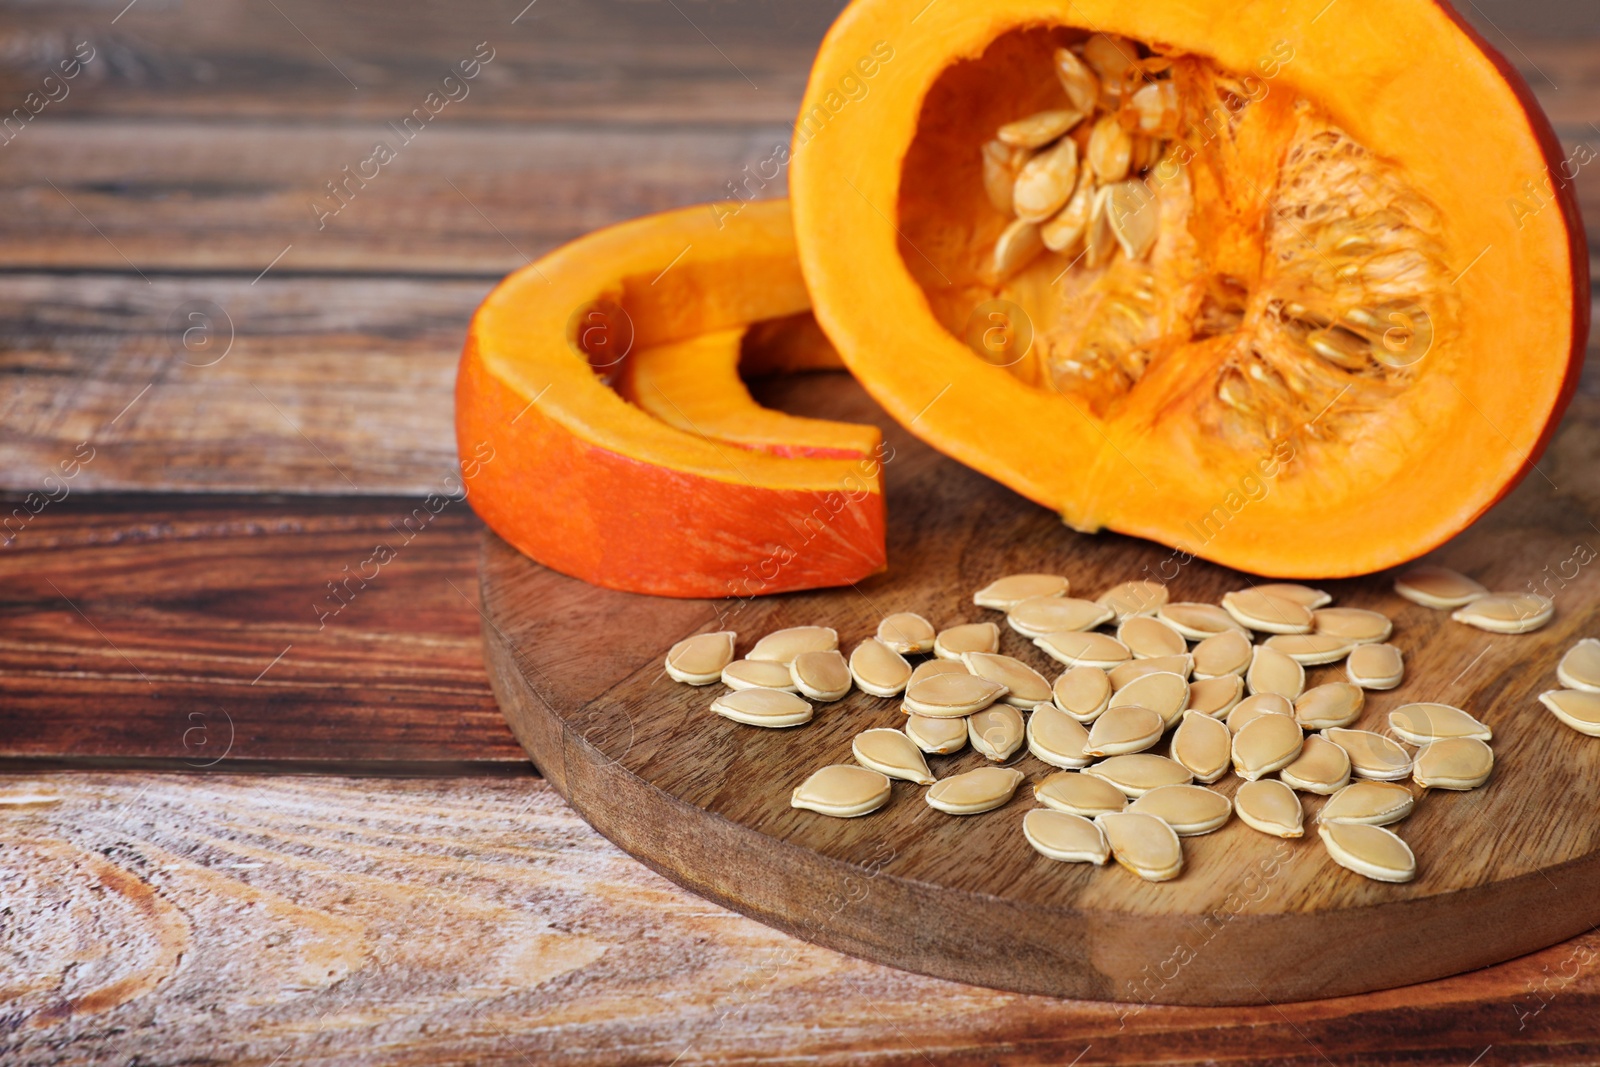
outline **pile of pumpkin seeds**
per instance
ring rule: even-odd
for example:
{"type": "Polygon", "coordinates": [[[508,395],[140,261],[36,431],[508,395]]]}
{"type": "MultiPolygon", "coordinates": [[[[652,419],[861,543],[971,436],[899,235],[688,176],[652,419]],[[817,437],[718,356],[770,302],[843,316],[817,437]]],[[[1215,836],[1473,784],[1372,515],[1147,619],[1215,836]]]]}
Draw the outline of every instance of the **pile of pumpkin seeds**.
{"type": "MultiPolygon", "coordinates": [[[[1333,863],[1371,879],[1404,883],[1416,875],[1416,856],[1391,826],[1405,819],[1426,792],[1476,790],[1490,779],[1494,764],[1490,727],[1464,709],[1437,702],[1406,703],[1389,712],[1386,731],[1356,728],[1368,691],[1393,690],[1405,679],[1404,657],[1386,614],[1334,605],[1328,593],[1304,585],[1272,582],[1225,594],[1219,604],[1171,601],[1166,585],[1149,581],[1124,582],[1092,599],[1072,598],[1067,577],[1015,573],[974,592],[974,606],[1003,614],[1005,626],[986,620],[939,627],[915,612],[891,613],[844,657],[834,628],[803,625],[766,634],[736,660],[736,633],[700,634],[675,644],[665,659],[668,675],[690,685],[726,684],[709,709],[740,724],[781,729],[810,722],[817,703],[839,702],[853,687],[878,698],[900,698],[902,726],[865,728],[852,742],[853,763],[824,766],[793,789],[791,806],[844,819],[870,814],[890,802],[892,778],[926,787],[925,803],[950,815],[971,815],[1004,807],[1027,779],[1012,763],[1025,752],[1057,770],[1032,786],[1037,806],[1022,819],[1022,838],[1042,855],[1061,862],[1118,863],[1149,881],[1171,880],[1183,871],[1184,839],[1212,833],[1233,818],[1274,838],[1301,838],[1307,825],[1301,795],[1323,798],[1315,829],[1333,863]],[[928,756],[951,756],[969,745],[991,763],[941,778],[929,767],[928,756]],[[1001,648],[1005,642],[1029,641],[1064,670],[1053,680],[1001,648]],[[1345,679],[1308,685],[1307,668],[1340,663],[1345,679]],[[1231,774],[1240,780],[1231,797],[1213,787],[1231,774]]],[[[1494,633],[1527,633],[1553,618],[1552,602],[1535,594],[1495,594],[1460,573],[1422,565],[1395,580],[1398,595],[1494,633]]],[[[1600,640],[1584,639],[1565,655],[1557,672],[1562,688],[1539,698],[1562,723],[1600,737],[1600,640]]]]}

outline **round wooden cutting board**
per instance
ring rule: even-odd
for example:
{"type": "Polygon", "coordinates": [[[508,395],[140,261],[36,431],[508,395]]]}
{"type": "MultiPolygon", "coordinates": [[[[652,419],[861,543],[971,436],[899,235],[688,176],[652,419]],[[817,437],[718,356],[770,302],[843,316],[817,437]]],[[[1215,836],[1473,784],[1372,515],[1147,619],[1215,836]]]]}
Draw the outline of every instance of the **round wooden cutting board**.
{"type": "MultiPolygon", "coordinates": [[[[1600,742],[1561,726],[1537,701],[1564,650],[1595,627],[1597,533],[1580,506],[1596,487],[1559,492],[1540,474],[1433,558],[1499,589],[1525,590],[1532,582],[1556,596],[1556,621],[1532,636],[1493,636],[1394,595],[1389,575],[1322,583],[1339,604],[1389,613],[1408,668],[1401,688],[1371,695],[1359,726],[1382,729],[1392,707],[1432,699],[1463,707],[1492,725],[1497,766],[1487,787],[1467,793],[1429,792],[1397,830],[1418,855],[1418,878],[1400,886],[1370,881],[1333,864],[1310,825],[1323,798],[1304,796],[1309,834],[1293,842],[1265,836],[1234,819],[1217,833],[1185,840],[1186,869],[1174,882],[1148,884],[1120,867],[1054,863],[1031,850],[1020,829],[1035,783],[1054,770],[1025,752],[1012,761],[1029,779],[1005,807],[959,818],[929,808],[918,785],[895,781],[890,804],[870,816],[842,821],[789,807],[790,791],[820,765],[850,761],[854,734],[903,722],[899,702],[854,692],[797,729],[767,730],[734,724],[707,710],[723,686],[691,687],[667,679],[661,661],[671,644],[698,631],[736,629],[740,654],[767,631],[802,623],[834,626],[847,652],[893,610],[917,610],[941,626],[1003,617],[971,604],[972,591],[1007,572],[1063,573],[1081,597],[1134,577],[1166,577],[1173,600],[1215,601],[1250,578],[1197,560],[1181,567],[1168,548],[1116,535],[1080,536],[1008,490],[930,451],[888,423],[850,380],[834,373],[775,382],[757,394],[775,408],[883,424],[895,452],[885,469],[889,493],[889,571],[853,588],[721,602],[650,598],[597,589],[538,566],[486,533],[480,574],[489,675],[510,726],[545,776],[597,830],[674,882],[805,939],[908,970],[1005,989],[1141,1003],[1248,1004],[1352,994],[1449,975],[1543,948],[1600,923],[1600,742]]],[[[1004,625],[1002,647],[1054,678],[1062,669],[1004,625]]],[[[939,778],[985,763],[971,748],[928,761],[939,778]]],[[[1308,684],[1343,679],[1342,665],[1308,668],[1308,684]]],[[[1573,418],[1566,435],[1594,435],[1573,418]]],[[[1574,476],[1600,482],[1591,462],[1574,476]]]]}

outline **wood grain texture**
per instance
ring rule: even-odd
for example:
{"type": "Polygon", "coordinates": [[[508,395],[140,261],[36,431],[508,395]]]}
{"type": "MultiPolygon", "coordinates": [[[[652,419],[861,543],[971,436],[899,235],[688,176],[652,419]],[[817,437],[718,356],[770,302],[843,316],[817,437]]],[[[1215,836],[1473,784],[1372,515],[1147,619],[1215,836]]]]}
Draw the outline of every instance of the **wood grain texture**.
{"type": "Polygon", "coordinates": [[[462,501],[443,502],[435,515],[419,500],[248,500],[73,496],[49,504],[0,551],[0,759],[15,766],[41,761],[93,766],[110,763],[220,770],[257,768],[365,770],[380,773],[527,773],[527,765],[494,706],[483,675],[474,571],[479,524],[462,501]],[[371,562],[380,543],[393,552],[381,566],[371,562]]]}
{"type": "MultiPolygon", "coordinates": [[[[1433,557],[1501,589],[1541,588],[1555,595],[1558,617],[1545,631],[1518,637],[1488,635],[1396,597],[1388,575],[1325,583],[1339,605],[1373,608],[1393,616],[1409,674],[1401,689],[1369,695],[1359,726],[1387,732],[1386,713],[1407,701],[1440,700],[1466,708],[1495,728],[1496,777],[1485,790],[1428,794],[1399,830],[1419,855],[1419,878],[1403,887],[1372,882],[1336,867],[1313,834],[1291,846],[1235,822],[1186,844],[1186,873],[1172,884],[1147,884],[1120,870],[1056,864],[1033,853],[1018,826],[1049,766],[1025,752],[1012,761],[1029,779],[1011,803],[994,812],[958,819],[929,809],[918,786],[897,782],[889,806],[865,818],[839,821],[789,807],[789,792],[820,765],[851,761],[851,738],[865,728],[901,724],[899,701],[854,694],[793,731],[737,726],[706,710],[721,687],[685,687],[666,678],[659,661],[671,642],[700,630],[737,629],[742,651],[762,634],[788,625],[829,624],[850,649],[892,611],[916,610],[943,626],[1001,616],[971,606],[970,592],[1002,574],[1042,570],[1065,574],[1085,597],[1132,577],[1166,578],[1173,599],[1215,601],[1250,578],[1197,560],[1181,567],[1167,549],[1116,535],[1074,535],[1049,514],[887,427],[894,455],[886,465],[890,571],[847,589],[724,602],[662,601],[584,589],[582,615],[551,617],[549,602],[576,599],[582,584],[540,567],[487,534],[481,574],[490,678],[515,732],[548,778],[594,826],[667,876],[733,907],[835,948],[911,970],[1029,992],[1168,1003],[1249,1003],[1357,993],[1456,973],[1541,948],[1600,923],[1600,901],[1579,888],[1600,875],[1600,835],[1588,782],[1600,775],[1600,745],[1561,725],[1536,702],[1563,651],[1595,627],[1600,536],[1577,497],[1600,493],[1600,475],[1562,460],[1598,440],[1594,423],[1569,420],[1554,458],[1568,489],[1540,474],[1433,557]],[[872,891],[848,921],[811,920],[817,897],[836,880],[872,891]],[[607,676],[580,668],[608,648],[607,676]]],[[[876,411],[847,377],[818,375],[775,386],[783,408],[867,421],[876,411]]],[[[1062,669],[1006,628],[1001,647],[1054,678],[1062,669]]],[[[938,778],[986,764],[972,749],[929,761],[938,778]]],[[[1342,666],[1309,669],[1308,685],[1344,679],[1342,666]]],[[[1305,798],[1309,818],[1322,801],[1305,798]]]]}
{"type": "MultiPolygon", "coordinates": [[[[356,1065],[510,1062],[575,1065],[784,1063],[1109,1064],[1268,1062],[1279,1065],[1593,1063],[1600,1057],[1600,933],[1475,974],[1359,998],[1228,1010],[1121,1005],[1000,993],[891,970],[799,941],[686,893],[624,856],[537,779],[466,782],[219,776],[65,774],[0,781],[0,795],[47,789],[61,799],[52,807],[0,808],[0,876],[8,906],[0,922],[1,1060],[20,1067],[136,1061],[154,1067],[197,1063],[356,1065]]],[[[817,904],[847,917],[870,903],[841,880],[817,904]]]]}

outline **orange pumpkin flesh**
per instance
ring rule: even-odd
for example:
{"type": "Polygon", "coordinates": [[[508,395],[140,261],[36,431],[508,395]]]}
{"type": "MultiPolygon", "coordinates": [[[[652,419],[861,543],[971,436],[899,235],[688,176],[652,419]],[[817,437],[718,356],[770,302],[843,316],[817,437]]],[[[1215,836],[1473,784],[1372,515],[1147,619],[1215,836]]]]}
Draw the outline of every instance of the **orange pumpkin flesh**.
{"type": "Polygon", "coordinates": [[[1560,176],[1557,142],[1514,71],[1432,0],[1246,0],[1242,3],[1013,0],[925,5],[919,0],[855,0],[824,40],[800,115],[790,182],[801,261],[820,322],[851,370],[890,413],[938,448],[1057,511],[1076,529],[1114,528],[1249,571],[1292,578],[1364,574],[1418,556],[1465,527],[1531,469],[1575,386],[1588,326],[1587,256],[1571,183],[1560,176]],[[1054,66],[1057,49],[1081,47],[1094,32],[1122,36],[1140,62],[1127,87],[1169,80],[1179,103],[1157,160],[1142,176],[1161,234],[1142,259],[1119,249],[1101,263],[1046,251],[1009,276],[995,270],[993,247],[1011,220],[985,195],[983,149],[1002,124],[1069,103],[1054,66]],[[890,41],[893,56],[869,83],[859,60],[883,54],[890,41]]]}
{"type": "Polygon", "coordinates": [[[582,237],[508,277],[488,296],[472,320],[457,380],[457,432],[460,455],[472,458],[469,501],[488,525],[521,551],[554,569],[612,589],[681,597],[745,596],[853,582],[884,568],[884,514],[874,429],[806,420],[796,441],[785,436],[800,420],[756,407],[736,375],[740,338],[750,325],[804,314],[809,302],[796,262],[787,202],[772,200],[722,215],[701,206],[636,220],[582,237]],[[621,350],[646,354],[659,372],[663,352],[732,352],[683,397],[711,422],[731,418],[756,448],[719,442],[717,425],[687,429],[659,420],[610,389],[597,370],[617,372],[621,350]]]}

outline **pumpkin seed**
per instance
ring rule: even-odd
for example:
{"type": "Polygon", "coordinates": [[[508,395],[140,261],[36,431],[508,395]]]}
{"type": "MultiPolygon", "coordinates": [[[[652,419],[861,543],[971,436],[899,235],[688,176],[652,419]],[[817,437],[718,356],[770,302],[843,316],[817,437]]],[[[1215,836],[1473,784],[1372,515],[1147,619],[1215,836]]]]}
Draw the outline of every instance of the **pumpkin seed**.
{"type": "Polygon", "coordinates": [[[933,676],[945,674],[969,674],[964,664],[957,660],[932,659],[916,665],[907,682],[907,688],[925,679],[933,676]]]}
{"type": "Polygon", "coordinates": [[[1254,648],[1245,632],[1234,630],[1203,639],[1193,650],[1194,675],[1196,679],[1214,678],[1229,675],[1243,676],[1250,665],[1254,648]]]}
{"type": "Polygon", "coordinates": [[[1023,773],[1012,768],[986,766],[939,780],[925,794],[926,803],[939,810],[954,815],[974,814],[993,810],[1006,804],[1024,779],[1023,773]]]}
{"type": "Polygon", "coordinates": [[[1332,596],[1325,591],[1296,583],[1264,583],[1253,587],[1255,591],[1277,598],[1291,601],[1308,609],[1316,609],[1332,603],[1332,596]]]}
{"type": "Polygon", "coordinates": [[[1358,781],[1351,783],[1331,796],[1318,815],[1319,822],[1350,822],[1381,826],[1400,821],[1410,814],[1414,806],[1413,794],[1405,786],[1392,782],[1358,781]]]}
{"type": "Polygon", "coordinates": [[[1391,730],[1405,742],[1418,746],[1449,738],[1475,738],[1482,741],[1492,740],[1492,731],[1488,726],[1461,709],[1443,703],[1409,703],[1396,708],[1389,713],[1388,720],[1391,730]]]}
{"type": "Polygon", "coordinates": [[[1013,220],[1001,233],[997,239],[993,251],[992,271],[996,279],[1004,280],[1030,263],[1045,250],[1037,223],[1019,218],[1013,220]]]}
{"type": "Polygon", "coordinates": [[[721,681],[732,689],[764,688],[784,690],[792,692],[796,691],[789,669],[785,665],[775,662],[740,659],[732,662],[721,672],[721,681]]]}
{"type": "Polygon", "coordinates": [[[1235,734],[1251,721],[1264,715],[1279,715],[1294,718],[1294,705],[1286,698],[1276,693],[1264,693],[1244,698],[1230,710],[1226,719],[1226,724],[1231,733],[1235,734]]]}
{"type": "Polygon", "coordinates": [[[963,672],[939,674],[909,683],[905,691],[904,707],[907,712],[937,718],[964,717],[989,706],[1006,694],[1006,687],[995,682],[963,672]]]}
{"type": "Polygon", "coordinates": [[[1159,236],[1160,224],[1159,209],[1155,194],[1142,180],[1118,181],[1111,186],[1107,203],[1108,218],[1114,236],[1130,261],[1139,261],[1153,248],[1159,236]]]}
{"type": "Polygon", "coordinates": [[[838,635],[834,629],[820,626],[801,626],[775,631],[760,639],[747,654],[746,659],[775,662],[787,665],[803,652],[836,650],[838,646],[838,635]]]}
{"type": "Polygon", "coordinates": [[[1092,821],[1081,816],[1044,808],[1029,810],[1023,820],[1023,836],[1035,850],[1050,859],[1065,862],[1084,862],[1103,865],[1109,860],[1110,848],[1103,831],[1092,821]]]}
{"type": "Polygon", "coordinates": [[[1026,738],[1029,751],[1037,758],[1050,765],[1063,768],[1082,768],[1093,761],[1086,750],[1089,738],[1088,732],[1080,722],[1054,705],[1043,704],[1036,707],[1026,723],[1026,738]]]}
{"type": "Polygon", "coordinates": [[[1266,714],[1249,721],[1233,736],[1232,751],[1235,772],[1247,781],[1253,781],[1286,767],[1298,757],[1302,750],[1304,735],[1298,724],[1290,717],[1266,714]]]}
{"type": "Polygon", "coordinates": [[[973,652],[962,655],[961,660],[971,674],[989,679],[1006,686],[1008,691],[1002,699],[1005,704],[1030,710],[1040,703],[1049,701],[1052,697],[1051,685],[1045,677],[1028,665],[1012,657],[993,653],[973,652]]]}
{"type": "Polygon", "coordinates": [[[1346,663],[1346,675],[1352,683],[1369,690],[1388,690],[1397,687],[1404,678],[1404,665],[1401,650],[1392,644],[1364,644],[1356,646],[1351,652],[1346,663]]]}
{"type": "Polygon", "coordinates": [[[1164,881],[1177,877],[1181,873],[1183,862],[1182,846],[1176,833],[1167,823],[1153,815],[1125,812],[1098,815],[1095,820],[1105,834],[1113,856],[1118,863],[1145,880],[1164,881]]]}
{"type": "Polygon", "coordinates": [[[1132,616],[1122,621],[1117,631],[1117,639],[1127,646],[1136,659],[1145,659],[1181,655],[1187,651],[1187,643],[1184,637],[1169,625],[1154,616],[1132,616]]]}
{"type": "Polygon", "coordinates": [[[1394,591],[1405,599],[1430,608],[1445,610],[1461,607],[1490,592],[1487,588],[1474,580],[1451,569],[1435,565],[1420,565],[1410,569],[1395,579],[1394,591]]]}
{"type": "Polygon", "coordinates": [[[1252,660],[1245,679],[1251,694],[1276,693],[1292,700],[1297,699],[1304,690],[1305,674],[1304,667],[1277,650],[1258,645],[1254,650],[1252,660]]]}
{"type": "Polygon", "coordinates": [[[1127,705],[1112,707],[1095,720],[1089,731],[1089,742],[1085,750],[1090,756],[1100,757],[1142,752],[1154,746],[1161,738],[1165,730],[1165,720],[1160,714],[1147,708],[1127,705]]]}
{"type": "Polygon", "coordinates": [[[747,725],[772,728],[790,727],[810,721],[813,715],[813,707],[809,702],[794,693],[778,689],[749,688],[726,693],[715,699],[710,706],[710,710],[735,722],[747,725]]]}
{"type": "Polygon", "coordinates": [[[1492,593],[1478,598],[1452,613],[1451,619],[1486,631],[1505,634],[1519,634],[1533,631],[1545,626],[1554,616],[1554,604],[1549,598],[1536,594],[1492,593]]]}
{"type": "Polygon", "coordinates": [[[1579,641],[1564,655],[1557,668],[1557,680],[1568,689],[1600,693],[1600,640],[1586,638],[1579,641]]]}
{"type": "Polygon", "coordinates": [[[1074,53],[1065,48],[1057,48],[1054,53],[1054,68],[1072,108],[1086,115],[1093,113],[1096,109],[1100,94],[1099,78],[1074,53]]]}
{"type": "Polygon", "coordinates": [[[1111,637],[1099,633],[1063,632],[1050,634],[1034,639],[1034,644],[1054,659],[1070,667],[1091,666],[1108,669],[1131,658],[1131,653],[1125,645],[1111,637]]]}
{"type": "Polygon", "coordinates": [[[1267,594],[1255,589],[1226,593],[1222,599],[1222,607],[1236,621],[1250,630],[1274,634],[1309,633],[1312,629],[1312,615],[1311,610],[1292,600],[1267,594]]]}
{"type": "Polygon", "coordinates": [[[894,729],[878,728],[864,731],[853,739],[852,750],[856,760],[865,767],[889,777],[906,780],[922,785],[932,785],[936,780],[931,773],[921,750],[906,734],[894,729]]]}
{"type": "Polygon", "coordinates": [[[1093,601],[1062,596],[1031,599],[1017,604],[1008,612],[1007,623],[1015,631],[1029,638],[1036,638],[1058,632],[1086,632],[1110,620],[1113,616],[1111,610],[1093,601]]]}
{"type": "Polygon", "coordinates": [[[881,697],[893,697],[902,693],[913,673],[909,661],[875,637],[862,640],[852,652],[849,662],[849,671],[858,688],[871,695],[881,697]]]}
{"type": "Polygon", "coordinates": [[[891,791],[889,778],[880,772],[859,766],[840,764],[824,767],[815,772],[793,791],[790,806],[841,818],[857,817],[876,811],[888,801],[891,791]]]}
{"type": "Polygon", "coordinates": [[[1370,731],[1336,728],[1323,732],[1323,736],[1345,750],[1350,759],[1353,773],[1359,777],[1379,781],[1399,781],[1409,776],[1412,769],[1412,758],[1399,744],[1384,736],[1370,731]]]}
{"type": "Polygon", "coordinates": [[[1163,719],[1163,729],[1176,725],[1188,706],[1190,685],[1178,674],[1161,672],[1143,676],[1115,691],[1109,705],[1111,709],[1126,706],[1136,706],[1152,710],[1163,719]]]}
{"type": "MultiPolygon", "coordinates": [[[[1114,99],[1122,95],[1127,79],[1137,71],[1137,49],[1129,40],[1118,36],[1096,33],[1086,40],[1082,47],[1083,57],[1098,75],[1103,93],[1114,99]]],[[[1106,96],[1102,95],[1101,101],[1106,103],[1106,96]]]]}
{"type": "Polygon", "coordinates": [[[1006,576],[988,584],[973,595],[973,602],[979,606],[1008,612],[1021,603],[1034,599],[1064,597],[1069,590],[1069,581],[1061,576],[1038,573],[1025,573],[1006,576]]]}
{"type": "Polygon", "coordinates": [[[1021,748],[1026,736],[1026,725],[1019,711],[1010,705],[996,704],[967,718],[969,741],[974,749],[992,761],[1002,762],[1008,759],[1021,748]]]}
{"type": "Polygon", "coordinates": [[[1169,756],[1192,774],[1196,782],[1211,783],[1217,781],[1231,768],[1231,735],[1227,726],[1218,720],[1201,712],[1185,711],[1171,741],[1169,756]]]}
{"type": "Polygon", "coordinates": [[[1107,114],[1098,119],[1093,125],[1089,138],[1086,153],[1086,162],[1100,183],[1107,186],[1120,182],[1127,177],[1131,167],[1133,147],[1132,138],[1115,115],[1107,114]]]}
{"type": "Polygon", "coordinates": [[[1374,880],[1393,883],[1404,883],[1412,880],[1417,872],[1414,853],[1404,841],[1387,828],[1362,823],[1319,823],[1318,832],[1331,858],[1340,866],[1374,880]]]}
{"type": "Polygon", "coordinates": [[[1156,616],[1189,640],[1202,642],[1211,637],[1230,632],[1243,632],[1243,628],[1223,609],[1216,605],[1196,602],[1171,602],[1157,609],[1156,616]]]}
{"type": "Polygon", "coordinates": [[[1127,810],[1134,813],[1153,815],[1169,825],[1179,837],[1198,836],[1212,832],[1225,824],[1232,815],[1232,803],[1226,796],[1198,785],[1172,785],[1153,789],[1132,802],[1127,810]]]}
{"type": "Polygon", "coordinates": [[[1600,695],[1585,690],[1550,690],[1540,694],[1539,700],[1564,724],[1585,735],[1600,737],[1600,695]]]}
{"type": "Polygon", "coordinates": [[[707,685],[719,681],[722,671],[733,661],[736,633],[724,631],[696,635],[673,644],[666,657],[665,670],[673,680],[697,686],[707,685]]]}
{"type": "Polygon", "coordinates": [[[1326,634],[1304,633],[1300,634],[1278,634],[1267,638],[1263,645],[1283,653],[1304,666],[1322,665],[1335,662],[1346,657],[1353,649],[1360,647],[1342,638],[1326,634]]]}
{"type": "Polygon", "coordinates": [[[789,666],[793,683],[800,693],[814,701],[825,702],[837,701],[849,693],[852,683],[852,676],[846,660],[837,650],[804,652],[796,657],[789,666]]]}
{"type": "Polygon", "coordinates": [[[934,754],[950,754],[958,751],[966,746],[968,734],[966,722],[964,718],[933,718],[912,714],[907,716],[903,732],[924,752],[934,754]]]}
{"type": "Polygon", "coordinates": [[[1324,795],[1331,794],[1347,786],[1351,776],[1351,766],[1348,756],[1343,749],[1318,734],[1305,737],[1299,756],[1280,771],[1279,778],[1285,784],[1296,790],[1324,795]]]}
{"type": "Polygon", "coordinates": [[[1324,608],[1313,611],[1313,632],[1344,639],[1354,644],[1378,643],[1386,641],[1392,633],[1392,623],[1387,616],[1375,611],[1352,608],[1324,608]]]}
{"type": "Polygon", "coordinates": [[[1153,135],[1160,134],[1170,136],[1177,132],[1179,104],[1176,84],[1169,80],[1148,83],[1132,94],[1129,101],[1132,111],[1137,117],[1139,131],[1153,135]]]}
{"type": "Polygon", "coordinates": [[[1320,730],[1335,727],[1345,727],[1356,721],[1364,707],[1364,690],[1348,682],[1333,682],[1307,689],[1294,703],[1294,716],[1301,727],[1307,730],[1320,730]]]}
{"type": "Polygon", "coordinates": [[[1169,596],[1166,586],[1159,582],[1148,580],[1136,580],[1118,584],[1099,596],[1097,602],[1110,609],[1118,623],[1132,615],[1153,615],[1168,602],[1169,596]]]}
{"type": "Polygon", "coordinates": [[[1031,153],[1026,149],[1014,147],[999,140],[992,140],[984,144],[982,150],[982,175],[985,192],[992,206],[1001,213],[1009,217],[1013,215],[1012,193],[1017,173],[1031,153]]]}
{"type": "Polygon", "coordinates": [[[1193,659],[1189,654],[1185,655],[1156,657],[1148,659],[1127,661],[1111,669],[1108,673],[1114,688],[1119,689],[1142,677],[1158,673],[1173,673],[1187,680],[1193,668],[1193,659]]]}
{"type": "Polygon", "coordinates": [[[1092,181],[1080,180],[1076,189],[1066,205],[1053,217],[1040,225],[1039,233],[1042,242],[1048,250],[1066,255],[1071,255],[1086,236],[1096,201],[1096,190],[1092,181]]]}
{"type": "Polygon", "coordinates": [[[1189,771],[1174,760],[1150,753],[1134,753],[1109,757],[1084,769],[1083,773],[1102,778],[1130,797],[1138,797],[1152,789],[1165,785],[1190,784],[1193,779],[1189,771]]]}
{"type": "Polygon", "coordinates": [[[1111,681],[1104,670],[1093,667],[1081,667],[1070,669],[1061,674],[1052,687],[1052,694],[1055,705],[1066,714],[1079,722],[1086,723],[1091,722],[1108,707],[1113,692],[1111,681]]]}
{"type": "Polygon", "coordinates": [[[1108,261],[1117,247],[1115,237],[1111,227],[1108,208],[1110,191],[1107,187],[1102,186],[1095,189],[1090,205],[1089,218],[1084,237],[1085,249],[1083,260],[1085,266],[1091,269],[1099,267],[1108,261]]]}
{"type": "MultiPolygon", "coordinates": [[[[1013,208],[1019,220],[1036,224],[1044,222],[1066,205],[1078,181],[1078,145],[1070,138],[1062,138],[1051,147],[1041,150],[1025,162],[1020,169],[1013,190],[1013,208]]],[[[1094,143],[1091,137],[1090,147],[1092,152],[1094,143]]]]}
{"type": "Polygon", "coordinates": [[[1227,675],[1219,677],[1196,680],[1189,684],[1189,700],[1187,710],[1193,710],[1218,718],[1225,716],[1239,703],[1244,694],[1244,681],[1236,675],[1227,675]]]}
{"type": "Polygon", "coordinates": [[[1062,109],[1041,111],[1001,126],[997,132],[997,138],[1005,144],[1029,148],[1037,148],[1053,142],[1068,132],[1084,118],[1086,112],[1062,109]]]}
{"type": "Polygon", "coordinates": [[[935,639],[934,652],[937,658],[951,660],[960,660],[965,653],[974,652],[994,653],[998,651],[1000,632],[998,626],[991,621],[954,626],[939,632],[935,639]]]}
{"type": "Polygon", "coordinates": [[[1494,760],[1492,749],[1484,741],[1471,737],[1454,737],[1434,741],[1422,746],[1414,757],[1413,780],[1421,787],[1463,791],[1478,788],[1487,782],[1493,770],[1494,760]]]}
{"type": "Polygon", "coordinates": [[[1034,787],[1034,796],[1041,803],[1052,809],[1092,819],[1101,814],[1123,811],[1129,802],[1125,794],[1103,779],[1078,772],[1060,771],[1050,775],[1034,787]]]}
{"type": "Polygon", "coordinates": [[[1298,838],[1303,836],[1303,810],[1298,796],[1289,786],[1275,779],[1261,779],[1242,783],[1234,795],[1234,809],[1240,820],[1253,829],[1268,835],[1284,838],[1298,838]]]}
{"type": "Polygon", "coordinates": [[[937,631],[925,617],[914,613],[902,612],[888,615],[880,623],[876,632],[877,639],[896,652],[902,654],[921,654],[933,651],[937,631]]]}

